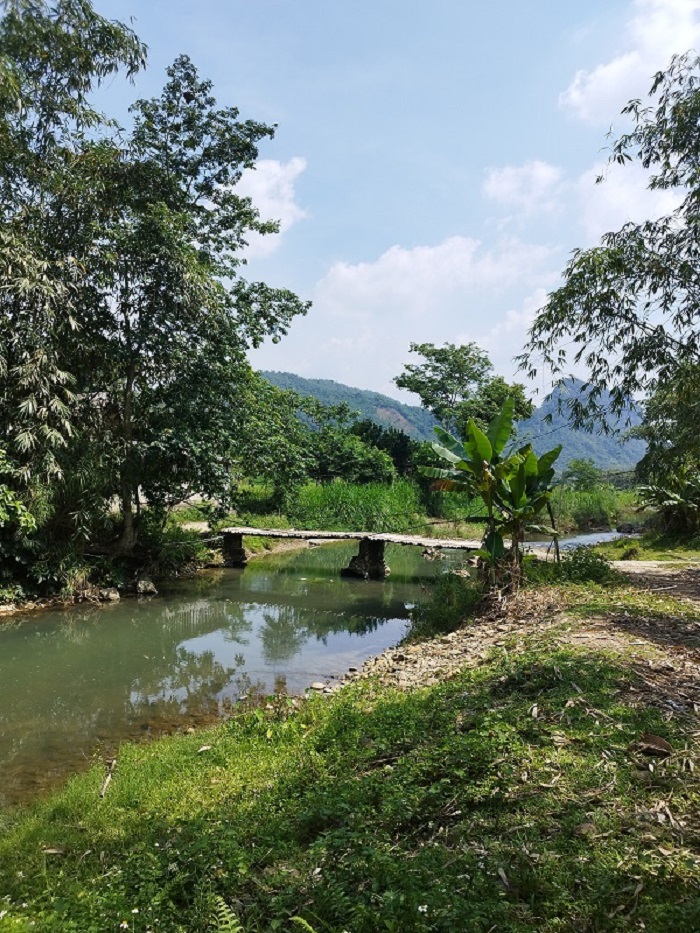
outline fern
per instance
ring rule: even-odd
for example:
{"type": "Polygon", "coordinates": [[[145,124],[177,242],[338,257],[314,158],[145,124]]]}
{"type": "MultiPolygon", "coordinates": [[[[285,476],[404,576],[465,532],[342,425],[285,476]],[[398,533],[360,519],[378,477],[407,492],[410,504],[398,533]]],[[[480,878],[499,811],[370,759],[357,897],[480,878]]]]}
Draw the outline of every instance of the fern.
{"type": "Polygon", "coordinates": [[[216,924],[216,933],[244,933],[244,929],[235,913],[220,896],[215,896],[215,903],[214,912],[216,924]]]}
{"type": "Polygon", "coordinates": [[[308,922],[301,917],[297,916],[290,918],[299,928],[307,933],[316,933],[316,931],[312,928],[308,922]]]}

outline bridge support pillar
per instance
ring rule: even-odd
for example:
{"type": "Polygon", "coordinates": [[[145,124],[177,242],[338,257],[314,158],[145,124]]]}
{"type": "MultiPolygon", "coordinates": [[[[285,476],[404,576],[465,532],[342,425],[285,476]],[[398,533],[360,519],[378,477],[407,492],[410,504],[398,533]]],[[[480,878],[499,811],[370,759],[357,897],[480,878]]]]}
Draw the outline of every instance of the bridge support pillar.
{"type": "Polygon", "coordinates": [[[385,563],[384,556],[385,542],[381,540],[375,540],[363,537],[360,541],[358,555],[354,556],[347,567],[341,570],[341,576],[368,579],[382,580],[391,572],[385,563]]]}
{"type": "Polygon", "coordinates": [[[243,537],[242,533],[236,533],[224,532],[222,550],[225,566],[234,567],[244,567],[247,561],[247,556],[243,544],[243,537]]]}

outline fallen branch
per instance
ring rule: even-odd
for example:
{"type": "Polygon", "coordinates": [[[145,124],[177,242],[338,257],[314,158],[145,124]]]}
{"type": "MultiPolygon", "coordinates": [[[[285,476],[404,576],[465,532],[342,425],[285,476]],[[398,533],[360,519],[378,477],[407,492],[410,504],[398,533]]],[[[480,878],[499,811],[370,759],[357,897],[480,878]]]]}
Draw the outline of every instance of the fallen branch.
{"type": "Polygon", "coordinates": [[[108,767],[108,771],[103,783],[99,794],[100,798],[104,798],[105,794],[112,779],[113,772],[114,772],[117,760],[114,758],[109,761],[108,767]]]}

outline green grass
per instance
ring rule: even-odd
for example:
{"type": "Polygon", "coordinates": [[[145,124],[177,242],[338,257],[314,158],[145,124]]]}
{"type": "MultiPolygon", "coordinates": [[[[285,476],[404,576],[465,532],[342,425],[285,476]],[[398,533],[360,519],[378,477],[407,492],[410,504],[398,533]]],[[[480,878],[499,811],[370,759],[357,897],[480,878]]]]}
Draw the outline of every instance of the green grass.
{"type": "Polygon", "coordinates": [[[628,700],[634,679],[620,657],[558,646],[539,637],[527,644],[506,643],[476,668],[443,685],[406,694],[365,682],[305,705],[296,713],[283,700],[206,733],[122,748],[116,772],[104,799],[98,796],[104,773],[100,768],[76,779],[61,793],[23,813],[4,813],[0,827],[0,931],[163,931],[185,933],[223,930],[268,931],[468,931],[687,931],[700,929],[698,806],[698,778],[683,765],[697,748],[658,762],[653,772],[627,748],[644,730],[665,736],[678,750],[694,740],[682,718],[667,719],[660,710],[628,700]],[[663,803],[672,813],[676,828],[658,807],[663,803]]]}
{"type": "Polygon", "coordinates": [[[555,490],[552,497],[552,504],[559,530],[564,532],[589,530],[590,528],[613,527],[621,522],[629,522],[640,526],[645,517],[636,511],[636,495],[634,490],[618,490],[609,484],[590,491],[578,491],[566,486],[560,485],[555,490]]]}
{"type": "Polygon", "coordinates": [[[293,526],[301,528],[337,530],[364,530],[377,532],[394,531],[410,531],[422,524],[418,488],[414,483],[400,479],[391,484],[370,483],[363,485],[351,484],[341,480],[325,484],[309,483],[297,490],[287,507],[287,516],[293,526]]]}
{"type": "Polygon", "coordinates": [[[700,560],[700,540],[696,537],[682,537],[678,535],[664,534],[653,531],[648,531],[640,538],[632,540],[624,539],[595,547],[595,551],[609,560],[635,559],[652,560],[678,560],[695,561],[700,560]]]}

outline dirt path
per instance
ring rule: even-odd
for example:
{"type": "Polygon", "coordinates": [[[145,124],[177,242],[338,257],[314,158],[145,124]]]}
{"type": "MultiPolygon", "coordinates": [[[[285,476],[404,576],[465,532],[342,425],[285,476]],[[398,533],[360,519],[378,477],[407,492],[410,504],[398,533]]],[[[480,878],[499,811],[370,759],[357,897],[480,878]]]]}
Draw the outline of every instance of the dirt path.
{"type": "Polygon", "coordinates": [[[665,593],[671,596],[700,600],[700,563],[691,564],[687,561],[632,560],[628,561],[612,561],[612,567],[629,577],[635,585],[642,589],[657,593],[665,593]]]}

